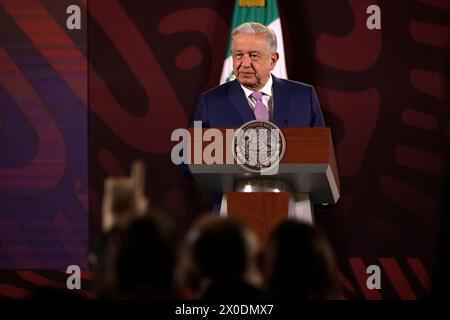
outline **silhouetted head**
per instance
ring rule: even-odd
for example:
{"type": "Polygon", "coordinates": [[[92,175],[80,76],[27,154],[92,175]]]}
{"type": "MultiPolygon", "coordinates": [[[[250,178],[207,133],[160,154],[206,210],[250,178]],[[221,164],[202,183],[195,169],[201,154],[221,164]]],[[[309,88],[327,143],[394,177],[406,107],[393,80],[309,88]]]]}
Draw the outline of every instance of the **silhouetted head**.
{"type": "Polygon", "coordinates": [[[187,236],[180,269],[180,283],[182,292],[189,297],[193,298],[216,299],[223,297],[229,297],[232,291],[233,297],[252,298],[258,294],[256,287],[261,278],[256,268],[256,257],[258,253],[257,239],[253,232],[248,229],[246,225],[232,218],[225,218],[212,215],[207,215],[198,220],[190,230],[187,236]],[[239,288],[239,292],[235,292],[239,288]]]}
{"type": "Polygon", "coordinates": [[[269,238],[265,252],[265,276],[267,289],[270,296],[276,298],[301,299],[332,299],[337,297],[337,269],[333,252],[324,234],[316,228],[310,225],[291,220],[284,222],[276,228],[269,238]]]}
{"type": "Polygon", "coordinates": [[[172,223],[165,214],[152,208],[148,213],[141,217],[133,220],[127,228],[112,230],[107,236],[105,247],[101,256],[101,268],[96,274],[104,279],[104,297],[123,298],[137,298],[160,299],[171,298],[173,293],[173,274],[175,262],[175,236],[172,223]]]}
{"type": "Polygon", "coordinates": [[[193,262],[203,276],[213,279],[227,280],[243,278],[250,264],[252,257],[252,242],[255,241],[252,234],[245,225],[231,218],[223,218],[215,216],[209,216],[199,221],[189,233],[187,238],[192,259],[193,262]]]}

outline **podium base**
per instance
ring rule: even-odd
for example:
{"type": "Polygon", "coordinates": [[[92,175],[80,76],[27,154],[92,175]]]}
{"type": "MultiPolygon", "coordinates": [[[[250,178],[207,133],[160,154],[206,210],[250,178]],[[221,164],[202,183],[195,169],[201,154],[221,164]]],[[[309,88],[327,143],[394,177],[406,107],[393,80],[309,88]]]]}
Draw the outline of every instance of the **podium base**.
{"type": "Polygon", "coordinates": [[[280,224],[287,219],[295,219],[309,224],[313,224],[313,219],[311,202],[308,194],[304,193],[293,195],[287,192],[230,192],[223,195],[220,211],[220,216],[224,217],[229,216],[235,217],[248,225],[256,234],[261,241],[265,242],[270,233],[280,224]]]}
{"type": "MultiPolygon", "coordinates": [[[[299,193],[291,196],[288,212],[288,219],[296,219],[305,223],[313,225],[314,223],[313,210],[313,206],[307,193],[299,193]]],[[[219,211],[219,215],[224,217],[227,216],[228,209],[227,198],[227,194],[223,194],[222,198],[219,211]]]]}

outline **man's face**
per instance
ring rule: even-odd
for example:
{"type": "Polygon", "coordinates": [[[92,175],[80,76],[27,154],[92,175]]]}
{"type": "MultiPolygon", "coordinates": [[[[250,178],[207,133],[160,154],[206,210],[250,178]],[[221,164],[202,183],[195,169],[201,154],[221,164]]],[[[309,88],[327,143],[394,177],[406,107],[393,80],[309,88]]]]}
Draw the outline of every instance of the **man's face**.
{"type": "Polygon", "coordinates": [[[258,90],[262,88],[268,80],[271,70],[273,70],[278,59],[278,52],[271,53],[268,44],[264,35],[256,35],[238,34],[233,38],[231,51],[233,62],[233,69],[239,83],[252,90],[258,90]]]}

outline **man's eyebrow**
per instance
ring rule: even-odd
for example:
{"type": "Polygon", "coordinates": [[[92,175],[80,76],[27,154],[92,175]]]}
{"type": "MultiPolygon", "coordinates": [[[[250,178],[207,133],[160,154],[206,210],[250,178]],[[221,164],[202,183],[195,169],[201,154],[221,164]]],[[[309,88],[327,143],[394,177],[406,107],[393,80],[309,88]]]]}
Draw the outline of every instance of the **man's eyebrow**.
{"type": "MultiPolygon", "coordinates": [[[[252,54],[256,53],[259,54],[262,52],[259,50],[251,50],[253,51],[249,51],[246,53],[252,54]]],[[[245,51],[237,49],[236,49],[234,50],[233,51],[233,52],[238,53],[242,53],[245,51]]]]}

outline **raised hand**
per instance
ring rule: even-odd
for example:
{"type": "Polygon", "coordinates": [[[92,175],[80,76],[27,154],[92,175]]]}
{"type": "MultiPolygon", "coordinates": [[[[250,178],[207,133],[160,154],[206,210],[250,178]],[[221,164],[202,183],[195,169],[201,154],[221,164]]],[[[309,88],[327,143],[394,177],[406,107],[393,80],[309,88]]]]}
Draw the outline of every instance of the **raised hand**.
{"type": "Polygon", "coordinates": [[[142,161],[138,160],[132,164],[130,177],[109,177],[105,179],[104,188],[104,192],[102,210],[102,229],[105,233],[115,227],[121,228],[127,226],[132,220],[145,214],[148,207],[149,200],[145,196],[145,166],[142,161]]]}

